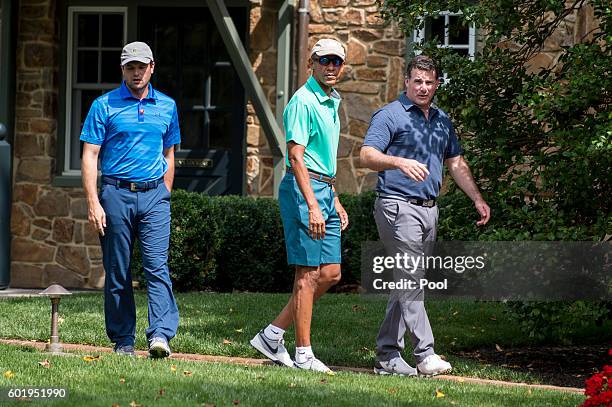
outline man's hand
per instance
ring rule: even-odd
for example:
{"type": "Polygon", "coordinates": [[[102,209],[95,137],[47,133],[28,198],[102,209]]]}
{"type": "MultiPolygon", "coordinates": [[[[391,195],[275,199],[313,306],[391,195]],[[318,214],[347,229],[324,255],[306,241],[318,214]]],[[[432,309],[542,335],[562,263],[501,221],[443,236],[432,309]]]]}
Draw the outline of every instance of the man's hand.
{"type": "Polygon", "coordinates": [[[397,157],[397,167],[407,176],[415,181],[420,182],[425,180],[429,174],[429,172],[426,165],[412,159],[408,159],[400,157],[397,157]]]}
{"type": "Polygon", "coordinates": [[[475,223],[479,226],[484,225],[489,221],[490,217],[490,208],[486,202],[482,199],[480,199],[474,202],[474,204],[476,209],[480,215],[481,216],[480,220],[475,223]]]}
{"type": "Polygon", "coordinates": [[[106,217],[105,212],[101,205],[98,200],[98,202],[90,203],[88,205],[88,218],[89,222],[98,232],[101,236],[105,235],[104,229],[106,228],[106,217]]]}
{"type": "Polygon", "coordinates": [[[341,230],[343,231],[348,227],[349,223],[349,221],[347,213],[341,204],[339,198],[335,196],[334,201],[334,205],[337,213],[340,219],[341,225],[341,230]]]}
{"type": "Polygon", "coordinates": [[[323,239],[325,235],[325,221],[317,203],[316,205],[309,209],[309,235],[315,240],[323,239]]]}

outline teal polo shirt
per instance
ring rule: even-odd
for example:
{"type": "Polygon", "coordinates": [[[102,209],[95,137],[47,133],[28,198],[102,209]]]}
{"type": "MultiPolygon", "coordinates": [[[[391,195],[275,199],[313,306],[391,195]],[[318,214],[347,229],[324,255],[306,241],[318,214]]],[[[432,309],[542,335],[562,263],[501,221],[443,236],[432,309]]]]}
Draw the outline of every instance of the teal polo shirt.
{"type": "Polygon", "coordinates": [[[168,165],[163,154],[163,150],[181,142],[176,103],[173,99],[154,89],[150,84],[147,97],[141,100],[134,98],[123,81],[121,86],[97,98],[92,105],[83,126],[80,137],[81,141],[101,146],[100,155],[100,165],[102,175],[133,182],[153,181],[162,177],[168,169],[168,165]]]}
{"type": "MultiPolygon", "coordinates": [[[[305,146],[304,159],[305,166],[310,170],[331,177],[335,177],[337,165],[337,154],[340,131],[340,122],[338,112],[340,101],[340,96],[334,89],[328,97],[314,77],[310,76],[306,83],[297,90],[285,108],[283,117],[286,136],[286,142],[292,141],[298,144],[305,146]]],[[[288,156],[285,163],[290,167],[288,156]]]]}

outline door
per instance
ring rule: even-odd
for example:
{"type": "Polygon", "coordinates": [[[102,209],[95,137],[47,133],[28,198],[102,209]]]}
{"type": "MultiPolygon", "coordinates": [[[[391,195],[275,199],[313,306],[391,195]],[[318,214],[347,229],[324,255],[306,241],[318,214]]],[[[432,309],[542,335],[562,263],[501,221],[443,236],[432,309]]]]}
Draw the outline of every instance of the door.
{"type": "MultiPolygon", "coordinates": [[[[245,154],[246,104],[245,91],[234,68],[209,10],[204,7],[140,7],[138,14],[139,39],[148,43],[152,48],[155,60],[155,70],[152,81],[154,87],[174,99],[177,103],[182,141],[175,154],[176,165],[175,186],[187,190],[207,193],[211,195],[242,194],[244,188],[245,154]]],[[[228,9],[244,44],[246,25],[247,9],[242,6],[228,9]]]]}

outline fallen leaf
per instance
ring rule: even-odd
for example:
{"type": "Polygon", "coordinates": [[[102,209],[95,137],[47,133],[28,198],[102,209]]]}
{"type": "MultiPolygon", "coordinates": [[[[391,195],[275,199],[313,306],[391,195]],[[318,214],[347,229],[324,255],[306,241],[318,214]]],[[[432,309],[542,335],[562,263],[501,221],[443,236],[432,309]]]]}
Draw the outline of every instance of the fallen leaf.
{"type": "Polygon", "coordinates": [[[465,382],[465,379],[460,377],[457,381],[461,383],[465,382]]]}
{"type": "Polygon", "coordinates": [[[92,356],[87,355],[82,358],[85,362],[90,362],[97,361],[101,359],[101,357],[100,355],[92,356]]]}
{"type": "Polygon", "coordinates": [[[355,312],[359,311],[362,308],[358,305],[353,305],[352,307],[352,311],[355,312]]]}
{"type": "Polygon", "coordinates": [[[389,390],[388,388],[388,392],[391,394],[393,394],[397,393],[397,390],[399,389],[395,388],[390,388],[389,390]]]}
{"type": "Polygon", "coordinates": [[[238,405],[240,404],[240,400],[234,400],[232,401],[233,405],[238,405]]]}
{"type": "Polygon", "coordinates": [[[528,389],[528,394],[531,395],[532,394],[532,390],[530,389],[528,389]]]}
{"type": "Polygon", "coordinates": [[[40,361],[37,363],[44,368],[50,368],[50,363],[48,359],[44,359],[46,360],[40,361]]]}
{"type": "Polygon", "coordinates": [[[161,388],[158,393],[159,394],[155,396],[155,400],[159,399],[159,398],[164,396],[165,394],[165,390],[162,388],[161,388]]]}
{"type": "Polygon", "coordinates": [[[497,344],[495,344],[495,347],[498,352],[503,352],[503,349],[497,344]]]}
{"type": "Polygon", "coordinates": [[[229,311],[230,313],[234,311],[233,310],[232,308],[229,308],[229,311]]]}
{"type": "Polygon", "coordinates": [[[438,389],[436,389],[435,396],[437,398],[441,398],[445,397],[445,394],[443,392],[438,389]]]}
{"type": "Polygon", "coordinates": [[[232,341],[231,341],[227,339],[223,339],[223,343],[224,345],[228,345],[232,344],[232,341]]]}
{"type": "Polygon", "coordinates": [[[321,379],[320,382],[322,384],[326,384],[327,382],[327,380],[325,379],[321,379]]]}
{"type": "Polygon", "coordinates": [[[120,405],[118,404],[113,404],[112,407],[120,407],[120,405]]]}
{"type": "Polygon", "coordinates": [[[16,375],[10,370],[6,371],[5,371],[3,375],[5,377],[3,378],[10,379],[12,378],[16,375]]]}
{"type": "Polygon", "coordinates": [[[204,403],[202,407],[217,407],[213,404],[212,404],[204,403]]]}
{"type": "Polygon", "coordinates": [[[456,311],[451,315],[455,316],[460,313],[458,312],[460,311],[456,311]]]}
{"type": "Polygon", "coordinates": [[[186,376],[192,376],[193,373],[190,371],[185,370],[184,372],[183,370],[183,375],[186,376]]]}
{"type": "Polygon", "coordinates": [[[496,316],[494,315],[489,318],[489,319],[493,321],[497,321],[496,316]]]}
{"type": "Polygon", "coordinates": [[[171,365],[170,368],[171,371],[174,372],[178,369],[177,368],[176,365],[171,365]]]}
{"type": "Polygon", "coordinates": [[[133,400],[129,405],[131,407],[143,407],[143,405],[138,403],[137,402],[133,400]]]}
{"type": "Polygon", "coordinates": [[[366,347],[362,347],[360,350],[364,352],[369,352],[370,350],[370,349],[366,347]]]}
{"type": "Polygon", "coordinates": [[[296,387],[296,384],[292,382],[292,383],[289,384],[288,387],[292,388],[296,387]]]}
{"type": "Polygon", "coordinates": [[[64,318],[60,317],[58,317],[58,324],[61,324],[59,325],[64,324],[62,323],[66,320],[64,318]]]}
{"type": "Polygon", "coordinates": [[[238,328],[240,329],[235,329],[235,332],[240,333],[244,332],[243,331],[243,328],[238,328]]]}
{"type": "Polygon", "coordinates": [[[334,376],[337,374],[333,371],[330,370],[325,373],[330,376],[334,376]]]}
{"type": "Polygon", "coordinates": [[[119,380],[120,384],[124,384],[125,382],[125,378],[121,377],[119,380]]]}

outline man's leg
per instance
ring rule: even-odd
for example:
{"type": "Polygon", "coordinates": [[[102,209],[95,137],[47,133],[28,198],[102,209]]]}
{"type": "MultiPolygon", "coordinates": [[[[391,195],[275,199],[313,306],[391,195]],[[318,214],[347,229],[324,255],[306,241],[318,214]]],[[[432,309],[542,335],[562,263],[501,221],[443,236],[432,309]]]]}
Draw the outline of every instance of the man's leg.
{"type": "Polygon", "coordinates": [[[111,341],[116,344],[116,349],[126,346],[133,346],[135,338],[136,316],[130,269],[130,260],[134,239],[133,224],[135,220],[136,208],[136,195],[128,191],[112,185],[103,184],[100,196],[100,201],[106,213],[107,225],[104,236],[100,237],[105,272],[104,303],[106,330],[111,341]]]}
{"type": "MultiPolygon", "coordinates": [[[[381,325],[377,339],[377,359],[384,362],[399,357],[404,347],[404,334],[409,331],[415,351],[415,357],[419,363],[426,357],[433,354],[433,336],[424,307],[422,290],[398,290],[391,293],[388,303],[385,318],[381,325]]],[[[415,258],[422,257],[423,249],[422,241],[425,234],[429,233],[423,220],[423,213],[419,210],[424,208],[418,207],[402,201],[378,199],[375,208],[375,217],[380,237],[385,247],[387,255],[392,256],[405,253],[415,258]]],[[[424,270],[420,269],[413,274],[410,270],[400,269],[394,270],[395,279],[405,278],[417,281],[423,274],[424,270]]]]}
{"type": "MultiPolygon", "coordinates": [[[[322,264],[318,270],[319,276],[313,298],[313,302],[315,302],[333,286],[339,282],[341,277],[341,269],[340,264],[322,264]]],[[[280,313],[271,324],[284,330],[288,329],[294,323],[294,295],[292,295],[288,302],[280,313]]],[[[297,269],[296,271],[296,280],[297,278],[297,269]]],[[[294,283],[294,291],[295,289],[295,281],[294,283]]]]}
{"type": "Polygon", "coordinates": [[[170,233],[170,194],[163,183],[160,183],[156,189],[138,193],[139,197],[138,236],[140,243],[144,273],[147,280],[148,294],[148,316],[149,326],[146,331],[147,338],[150,342],[155,338],[160,338],[168,341],[176,335],[179,319],[178,310],[172,290],[172,285],[167,264],[170,233]]]}

